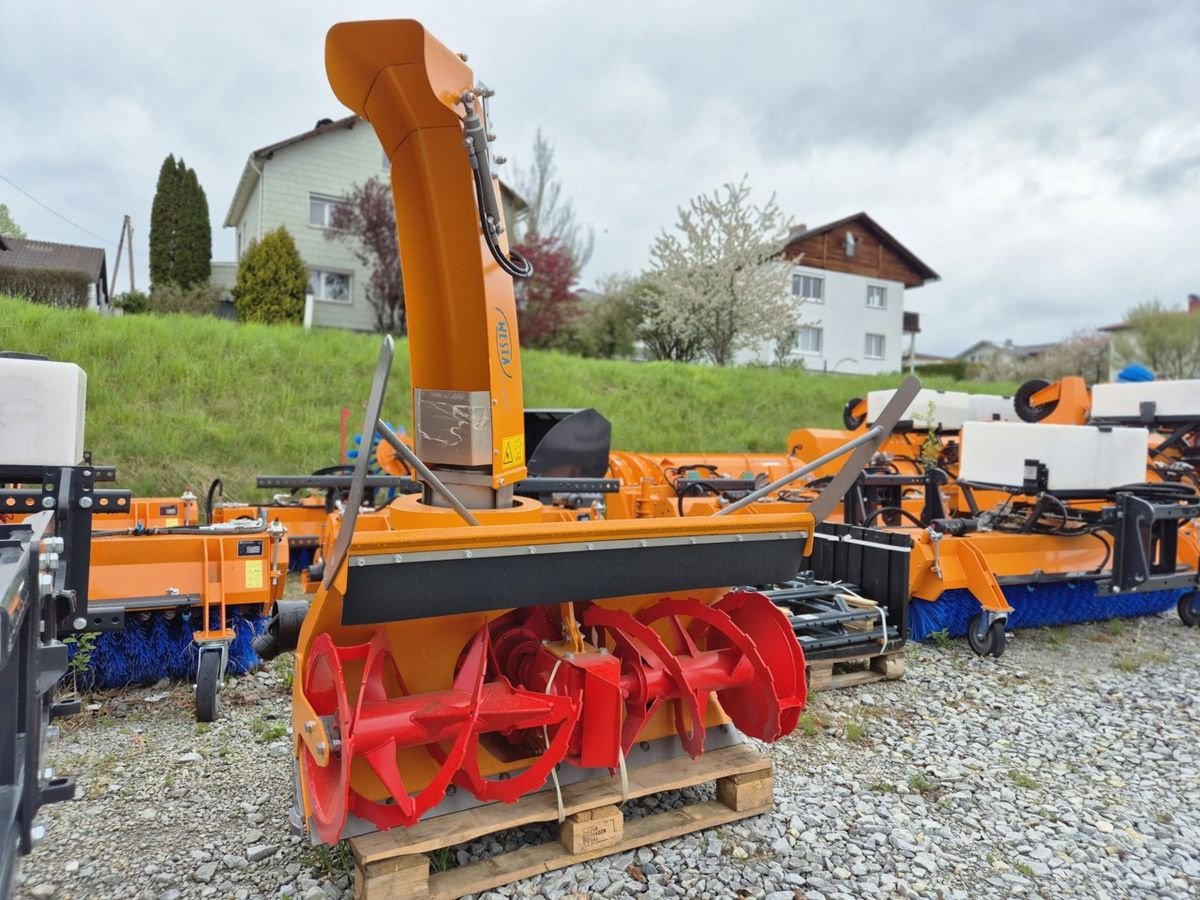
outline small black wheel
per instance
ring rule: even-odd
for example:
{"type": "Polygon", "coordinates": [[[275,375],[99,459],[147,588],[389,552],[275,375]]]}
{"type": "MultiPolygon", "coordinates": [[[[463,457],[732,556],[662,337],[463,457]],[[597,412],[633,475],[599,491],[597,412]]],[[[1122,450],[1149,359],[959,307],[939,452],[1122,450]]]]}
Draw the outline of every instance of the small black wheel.
{"type": "Polygon", "coordinates": [[[1034,423],[1040,421],[1050,415],[1057,407],[1057,400],[1051,403],[1035,406],[1030,404],[1030,398],[1038,392],[1050,386],[1050,382],[1040,379],[1033,379],[1022,384],[1014,397],[1014,409],[1020,419],[1026,422],[1034,423]]]}
{"type": "Polygon", "coordinates": [[[1180,597],[1177,607],[1178,614],[1183,624],[1188,627],[1195,627],[1200,621],[1200,595],[1195,591],[1189,591],[1180,597]]]}
{"type": "Polygon", "coordinates": [[[309,607],[308,600],[280,600],[275,606],[265,631],[252,640],[252,646],[256,654],[264,661],[270,660],[282,653],[296,649],[301,628],[309,607]]]}
{"type": "Polygon", "coordinates": [[[991,630],[986,628],[984,619],[981,615],[972,618],[968,625],[967,634],[968,642],[972,650],[979,656],[987,656],[991,651],[991,630]]]}
{"type": "Polygon", "coordinates": [[[865,412],[860,415],[855,415],[855,408],[864,402],[861,398],[856,397],[848,400],[843,409],[843,423],[847,430],[853,431],[858,429],[865,421],[865,412]]]}
{"type": "Polygon", "coordinates": [[[201,649],[198,665],[196,687],[196,721],[201,722],[213,722],[219,717],[220,711],[219,690],[221,682],[221,664],[223,655],[220,649],[201,649]]]}
{"type": "Polygon", "coordinates": [[[987,638],[991,655],[998,658],[1003,654],[1006,648],[1006,638],[1005,623],[1002,621],[994,621],[988,629],[988,634],[987,638]]]}

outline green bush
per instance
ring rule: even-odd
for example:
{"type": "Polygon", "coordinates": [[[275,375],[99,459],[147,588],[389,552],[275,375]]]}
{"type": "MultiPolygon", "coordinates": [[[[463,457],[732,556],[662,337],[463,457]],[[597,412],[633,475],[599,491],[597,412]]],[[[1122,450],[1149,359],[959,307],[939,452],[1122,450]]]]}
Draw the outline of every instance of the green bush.
{"type": "Polygon", "coordinates": [[[0,295],[5,294],[61,308],[86,308],[88,301],[88,290],[93,281],[87,274],[76,270],[51,268],[43,269],[26,269],[0,265],[0,295]]]}
{"type": "Polygon", "coordinates": [[[915,365],[915,374],[924,377],[942,377],[962,381],[969,380],[977,376],[974,368],[970,363],[960,360],[953,360],[944,362],[920,364],[915,365]]]}
{"type": "Polygon", "coordinates": [[[253,240],[240,260],[233,294],[239,321],[271,324],[289,322],[298,324],[302,322],[308,281],[308,273],[291,236],[283,226],[265,235],[261,241],[253,240]]]}
{"type": "Polygon", "coordinates": [[[121,309],[125,315],[133,315],[147,312],[150,308],[150,295],[140,291],[129,291],[114,298],[112,302],[115,307],[121,309]]]}
{"type": "Polygon", "coordinates": [[[161,314],[180,313],[194,315],[214,315],[221,301],[222,290],[210,284],[197,284],[187,289],[171,283],[153,286],[149,299],[148,311],[161,314]]]}

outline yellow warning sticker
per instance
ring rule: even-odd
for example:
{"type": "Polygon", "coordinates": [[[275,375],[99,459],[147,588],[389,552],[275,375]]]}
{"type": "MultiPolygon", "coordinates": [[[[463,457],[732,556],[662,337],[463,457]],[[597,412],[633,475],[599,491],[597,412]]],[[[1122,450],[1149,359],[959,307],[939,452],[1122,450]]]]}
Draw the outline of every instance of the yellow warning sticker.
{"type": "Polygon", "coordinates": [[[172,528],[179,526],[179,518],[165,518],[163,527],[172,528]]]}
{"type": "Polygon", "coordinates": [[[261,559],[258,560],[248,560],[245,564],[245,587],[248,589],[261,589],[263,586],[263,563],[261,559]]]}
{"type": "Polygon", "coordinates": [[[503,438],[501,450],[501,465],[506,468],[524,465],[524,435],[514,435],[503,438]]]}

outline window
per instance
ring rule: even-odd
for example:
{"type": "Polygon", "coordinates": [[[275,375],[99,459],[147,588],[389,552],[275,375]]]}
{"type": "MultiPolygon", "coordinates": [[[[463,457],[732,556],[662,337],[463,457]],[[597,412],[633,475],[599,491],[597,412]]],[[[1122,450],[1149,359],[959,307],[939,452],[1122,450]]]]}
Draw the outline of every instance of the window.
{"type": "Polygon", "coordinates": [[[815,276],[800,274],[793,274],[792,285],[793,296],[812,302],[823,303],[823,278],[815,276]]]}
{"type": "Polygon", "coordinates": [[[804,326],[800,328],[798,351],[804,353],[809,353],[818,354],[822,352],[823,334],[823,329],[818,327],[808,326],[804,326]]]}
{"type": "Polygon", "coordinates": [[[309,225],[325,228],[330,227],[333,211],[342,201],[338,199],[314,194],[310,194],[309,207],[309,225]]]}
{"type": "Polygon", "coordinates": [[[308,292],[314,299],[327,302],[352,303],[351,286],[351,276],[347,273],[311,269],[308,292]]]}
{"type": "Polygon", "coordinates": [[[867,308],[886,309],[887,303],[887,290],[885,286],[867,285],[867,308]]]}
{"type": "Polygon", "coordinates": [[[873,359],[883,359],[885,350],[885,335],[873,334],[867,333],[865,343],[865,357],[873,359]]]}

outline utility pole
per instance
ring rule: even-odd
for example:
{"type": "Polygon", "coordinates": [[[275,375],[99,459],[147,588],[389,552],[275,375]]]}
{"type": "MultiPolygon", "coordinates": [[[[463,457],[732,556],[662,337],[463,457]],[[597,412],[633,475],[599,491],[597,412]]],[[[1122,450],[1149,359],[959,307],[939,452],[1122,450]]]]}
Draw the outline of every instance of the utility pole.
{"type": "Polygon", "coordinates": [[[115,288],[121,262],[122,250],[127,246],[130,287],[130,293],[135,291],[135,278],[133,256],[133,231],[130,215],[124,215],[114,266],[109,294],[110,300],[115,294],[115,288]]]}

